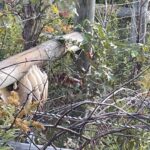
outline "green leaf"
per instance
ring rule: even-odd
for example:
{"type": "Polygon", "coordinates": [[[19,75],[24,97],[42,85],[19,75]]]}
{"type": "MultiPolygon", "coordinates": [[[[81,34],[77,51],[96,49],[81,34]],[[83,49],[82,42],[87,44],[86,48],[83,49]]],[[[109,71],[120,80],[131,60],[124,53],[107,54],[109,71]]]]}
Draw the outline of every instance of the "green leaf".
{"type": "Polygon", "coordinates": [[[31,0],[32,5],[33,4],[35,4],[39,1],[35,0],[31,0]]]}
{"type": "Polygon", "coordinates": [[[137,52],[139,51],[134,51],[136,50],[132,51],[131,52],[131,56],[133,57],[137,57],[139,53],[137,52]]]}

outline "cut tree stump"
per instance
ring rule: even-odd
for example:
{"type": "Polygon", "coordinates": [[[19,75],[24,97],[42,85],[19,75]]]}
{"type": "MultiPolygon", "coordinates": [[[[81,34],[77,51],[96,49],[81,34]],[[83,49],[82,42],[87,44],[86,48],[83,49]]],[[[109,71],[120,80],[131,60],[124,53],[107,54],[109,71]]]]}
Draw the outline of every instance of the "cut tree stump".
{"type": "MultiPolygon", "coordinates": [[[[35,65],[42,66],[46,60],[51,62],[56,60],[61,57],[70,49],[74,51],[79,50],[79,47],[72,44],[67,45],[67,49],[65,48],[65,44],[56,39],[52,40],[50,40],[43,43],[38,46],[35,47],[18,54],[8,58],[0,62],[0,89],[4,88],[12,84],[17,81],[18,81],[22,78],[32,65],[35,65]]],[[[82,42],[83,40],[82,34],[78,32],[75,32],[62,36],[62,40],[63,38],[67,43],[68,39],[70,41],[82,42]]]]}

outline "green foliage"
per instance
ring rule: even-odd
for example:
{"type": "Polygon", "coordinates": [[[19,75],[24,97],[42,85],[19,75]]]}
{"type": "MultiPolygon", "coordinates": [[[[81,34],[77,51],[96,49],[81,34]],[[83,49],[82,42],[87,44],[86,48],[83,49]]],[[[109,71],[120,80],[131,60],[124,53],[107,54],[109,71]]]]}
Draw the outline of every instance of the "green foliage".
{"type": "Polygon", "coordinates": [[[149,91],[150,89],[150,70],[147,70],[145,74],[142,76],[140,81],[139,82],[139,83],[141,87],[144,91],[149,91]]]}
{"type": "MultiPolygon", "coordinates": [[[[50,82],[49,93],[49,99],[46,103],[45,112],[60,113],[60,107],[72,106],[73,103],[80,102],[83,100],[89,99],[93,101],[98,99],[99,101],[114,89],[118,87],[130,79],[136,76],[134,69],[137,62],[141,64],[144,68],[149,62],[149,46],[140,44],[135,44],[125,41],[119,39],[129,35],[129,31],[128,29],[123,32],[118,30],[120,22],[117,21],[115,14],[110,15],[111,22],[107,24],[107,28],[105,30],[99,22],[92,25],[92,32],[86,32],[84,25],[89,25],[89,21],[85,21],[83,25],[78,25],[83,33],[84,39],[83,43],[76,44],[88,54],[89,50],[86,46],[88,44],[92,47],[93,53],[93,58],[87,58],[91,66],[91,71],[87,74],[82,73],[75,68],[77,68],[70,56],[73,52],[68,53],[61,59],[54,63],[47,65],[50,82]],[[74,78],[82,81],[82,85],[71,85],[72,83],[67,83],[68,80],[74,78]]],[[[22,33],[22,27],[20,24],[20,19],[10,12],[9,6],[5,6],[5,11],[0,12],[0,59],[3,59],[21,51],[23,46],[22,33]]],[[[149,136],[150,136],[148,132],[137,132],[136,130],[127,130],[119,133],[109,135],[95,141],[94,150],[112,150],[123,149],[127,150],[129,149],[133,150],[137,149],[148,150],[150,146],[149,136]]],[[[69,15],[62,9],[66,9],[70,12],[75,7],[71,5],[70,9],[67,9],[69,3],[66,4],[63,0],[59,5],[55,4],[49,5],[43,14],[42,22],[44,25],[42,32],[54,35],[60,35],[68,33],[72,31],[72,21],[73,13],[69,13],[69,15]]],[[[76,135],[68,134],[61,137],[54,143],[60,147],[66,145],[69,147],[76,148],[81,143],[80,139],[76,139],[76,135]]],[[[15,131],[21,130],[26,131],[28,130],[28,126],[22,119],[18,119],[17,129],[8,130],[5,134],[4,130],[0,130],[0,137],[3,137],[5,142],[11,139],[14,139],[15,131]],[[22,124],[25,125],[23,129],[21,128],[22,124]]],[[[11,124],[12,120],[16,111],[15,107],[3,105],[3,108],[6,113],[0,120],[0,125],[2,128],[11,124]]],[[[141,79],[136,86],[129,83],[128,88],[135,89],[142,88],[143,91],[149,91],[150,87],[149,85],[150,77],[149,70],[141,78],[141,79]]],[[[100,131],[100,126],[88,124],[90,125],[85,126],[83,133],[91,138],[95,136],[100,132],[107,131],[106,127],[100,131]]],[[[122,108],[129,113],[135,112],[138,110],[133,107],[125,107],[126,101],[123,102],[119,99],[124,98],[124,93],[113,99],[116,107],[122,108]]],[[[95,108],[92,106],[82,106],[77,109],[73,110],[70,113],[66,114],[77,117],[85,117],[86,110],[91,111],[95,108]]],[[[49,128],[47,133],[44,134],[48,139],[55,135],[57,130],[49,128]]],[[[105,110],[108,114],[117,111],[117,108],[112,106],[105,110]]],[[[119,127],[119,124],[123,124],[127,120],[123,118],[112,123],[118,124],[114,127],[119,127]]],[[[39,1],[33,0],[30,2],[34,5],[39,5],[39,1]]],[[[71,125],[72,122],[68,121],[69,122],[62,123],[65,127],[71,125]]],[[[41,37],[38,39],[40,43],[48,39],[41,37]]],[[[15,8],[20,12],[23,6],[19,5],[15,8]]],[[[56,122],[56,119],[52,119],[47,123],[52,123],[56,122]]],[[[42,7],[47,6],[47,0],[42,7]]],[[[147,114],[147,108],[142,112],[147,114]]],[[[91,145],[86,149],[93,149],[91,145]]],[[[137,121],[131,123],[135,125],[137,121]]],[[[123,1],[114,1],[119,3],[123,1]]],[[[61,113],[63,114],[65,109],[61,113]]],[[[80,129],[74,129],[78,131],[80,129]]],[[[36,125],[39,124],[34,122],[36,125]]]]}
{"type": "Polygon", "coordinates": [[[14,106],[10,104],[6,105],[4,102],[3,103],[1,99],[0,102],[1,100],[0,105],[0,136],[2,139],[0,145],[1,149],[7,150],[7,146],[6,148],[5,143],[7,143],[7,141],[14,140],[15,136],[15,133],[16,129],[12,128],[13,129],[7,130],[7,129],[11,124],[13,120],[14,116],[14,114],[16,110],[14,106]]]}
{"type": "Polygon", "coordinates": [[[15,15],[11,14],[10,10],[9,10],[6,6],[5,11],[1,12],[0,19],[0,59],[3,59],[21,51],[23,44],[23,42],[21,32],[21,27],[19,23],[19,21],[15,15]]]}
{"type": "MultiPolygon", "coordinates": [[[[134,64],[137,62],[141,63],[143,67],[149,64],[149,49],[147,45],[139,44],[134,44],[127,42],[123,42],[111,37],[111,33],[107,34],[100,24],[95,24],[91,33],[85,31],[84,28],[81,28],[82,32],[84,32],[84,43],[82,46],[90,43],[94,52],[94,56],[92,60],[90,60],[92,66],[91,73],[87,77],[86,84],[88,85],[89,91],[88,95],[91,99],[104,97],[112,90],[130,79],[135,77],[134,70],[134,64]]],[[[113,136],[115,135],[107,136],[106,138],[102,138],[100,142],[96,143],[93,147],[90,144],[89,149],[93,148],[95,149],[124,149],[126,150],[131,149],[135,150],[136,149],[142,149],[147,150],[149,146],[144,142],[145,136],[149,136],[149,132],[139,132],[132,130],[127,130],[127,132],[123,132],[119,135],[113,136]],[[128,137],[129,134],[132,137],[128,137]]],[[[148,70],[141,79],[140,83],[142,88],[144,88],[144,91],[149,91],[149,77],[150,75],[148,70]]],[[[124,110],[128,112],[133,113],[137,111],[134,107],[125,107],[124,110]]],[[[95,132],[93,131],[85,132],[87,135],[94,136],[94,134],[97,134],[98,128],[95,132]]],[[[124,103],[117,104],[118,99],[116,99],[115,105],[121,108],[126,104],[124,103]]],[[[110,113],[115,111],[114,107],[110,107],[107,111],[110,113]]],[[[148,114],[146,107],[143,111],[143,113],[148,114]]],[[[132,87],[130,83],[128,88],[137,88],[136,86],[132,87]]],[[[120,123],[122,124],[125,120],[121,118],[120,123]]],[[[93,130],[96,127],[90,126],[93,130]]],[[[149,141],[146,137],[146,140],[149,144],[149,141]]],[[[89,129],[88,127],[84,130],[89,129]]],[[[132,123],[136,124],[137,122],[132,123]]],[[[87,51],[85,48],[85,52],[87,51]]],[[[85,148],[88,149],[88,147],[85,148]]]]}

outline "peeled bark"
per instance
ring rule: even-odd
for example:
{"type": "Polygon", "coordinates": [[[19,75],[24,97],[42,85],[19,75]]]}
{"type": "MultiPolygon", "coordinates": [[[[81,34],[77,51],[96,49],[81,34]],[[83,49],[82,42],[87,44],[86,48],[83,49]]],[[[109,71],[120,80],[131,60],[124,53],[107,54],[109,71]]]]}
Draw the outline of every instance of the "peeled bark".
{"type": "MultiPolygon", "coordinates": [[[[44,65],[44,62],[47,61],[53,61],[63,56],[67,51],[65,48],[65,45],[60,42],[58,41],[60,40],[49,40],[51,41],[44,42],[44,43],[40,45],[23,52],[8,58],[0,62],[0,89],[8,86],[15,82],[20,80],[22,78],[32,65],[36,65],[40,66],[44,65]]],[[[65,35],[62,37],[66,40],[81,42],[83,41],[83,38],[81,34],[77,32],[74,32],[67,35],[65,35]]],[[[71,45],[69,46],[69,50],[71,49],[75,51],[80,49],[76,46],[71,45]]]]}

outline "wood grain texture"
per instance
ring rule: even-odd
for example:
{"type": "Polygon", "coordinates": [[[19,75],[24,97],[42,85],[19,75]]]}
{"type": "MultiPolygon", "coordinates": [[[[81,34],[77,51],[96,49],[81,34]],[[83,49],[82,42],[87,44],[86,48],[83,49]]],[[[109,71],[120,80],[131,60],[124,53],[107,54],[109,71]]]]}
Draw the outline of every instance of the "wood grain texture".
{"type": "MultiPolygon", "coordinates": [[[[32,65],[42,66],[43,65],[45,61],[54,61],[59,58],[63,56],[67,51],[65,48],[65,45],[59,42],[59,40],[50,40],[45,42],[40,45],[23,52],[8,58],[0,62],[0,89],[3,88],[4,88],[21,79],[29,69],[32,65]]],[[[77,32],[75,32],[62,36],[65,40],[81,42],[83,41],[83,38],[81,34],[77,32]]],[[[74,45],[69,44],[69,49],[75,50],[75,51],[79,49],[76,47],[70,48],[74,45]]]]}

